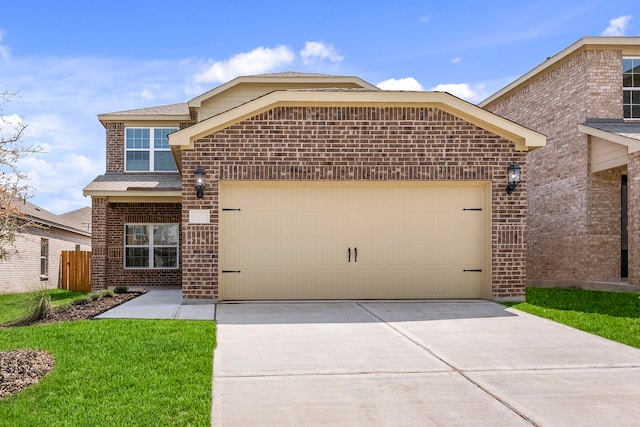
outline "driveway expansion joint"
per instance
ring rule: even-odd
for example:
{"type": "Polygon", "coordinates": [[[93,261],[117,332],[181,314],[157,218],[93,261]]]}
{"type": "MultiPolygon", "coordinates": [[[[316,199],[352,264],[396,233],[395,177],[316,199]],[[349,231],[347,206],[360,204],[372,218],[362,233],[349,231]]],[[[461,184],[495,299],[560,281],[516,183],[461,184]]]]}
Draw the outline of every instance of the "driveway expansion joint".
{"type": "Polygon", "coordinates": [[[426,346],[424,345],[404,331],[392,325],[371,311],[359,302],[357,302],[357,305],[388,327],[412,343],[449,367],[463,378],[488,395],[520,417],[525,421],[534,426],[540,426],[538,424],[512,405],[502,399],[497,395],[468,376],[464,371],[442,357],[426,346]]]}

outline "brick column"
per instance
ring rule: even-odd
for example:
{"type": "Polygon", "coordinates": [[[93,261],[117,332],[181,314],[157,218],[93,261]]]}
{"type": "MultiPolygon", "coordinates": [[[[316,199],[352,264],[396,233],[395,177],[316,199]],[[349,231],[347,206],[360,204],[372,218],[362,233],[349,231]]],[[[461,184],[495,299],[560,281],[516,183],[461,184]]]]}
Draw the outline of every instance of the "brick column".
{"type": "Polygon", "coordinates": [[[640,152],[628,155],[628,234],[629,266],[629,275],[628,279],[630,285],[640,285],[640,152]]]}
{"type": "Polygon", "coordinates": [[[91,284],[92,290],[106,289],[106,271],[107,249],[106,245],[107,235],[107,201],[105,197],[92,197],[92,245],[91,268],[91,284]]]}

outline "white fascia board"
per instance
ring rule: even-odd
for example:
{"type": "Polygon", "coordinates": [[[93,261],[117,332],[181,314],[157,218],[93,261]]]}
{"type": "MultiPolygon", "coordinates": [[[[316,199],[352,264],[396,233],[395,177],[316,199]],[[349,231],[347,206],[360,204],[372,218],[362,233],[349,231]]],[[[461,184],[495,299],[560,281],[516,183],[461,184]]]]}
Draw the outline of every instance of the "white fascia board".
{"type": "Polygon", "coordinates": [[[634,153],[640,151],[640,140],[614,133],[602,130],[585,125],[579,123],[578,128],[580,132],[628,147],[628,153],[634,153]]]}
{"type": "Polygon", "coordinates": [[[169,135],[170,146],[178,146],[183,150],[193,149],[194,141],[228,127],[243,120],[279,106],[387,106],[436,107],[452,114],[515,143],[517,151],[525,151],[546,145],[546,136],[497,115],[445,92],[361,91],[274,91],[264,96],[169,135]]]}

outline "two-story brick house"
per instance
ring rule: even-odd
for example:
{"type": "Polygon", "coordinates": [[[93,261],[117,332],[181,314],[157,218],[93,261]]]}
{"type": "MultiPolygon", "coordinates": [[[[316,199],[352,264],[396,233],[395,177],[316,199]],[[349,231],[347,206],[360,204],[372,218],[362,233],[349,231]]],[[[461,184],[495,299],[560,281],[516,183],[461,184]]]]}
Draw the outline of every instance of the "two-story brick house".
{"type": "Polygon", "coordinates": [[[435,298],[523,299],[526,276],[526,204],[527,176],[526,151],[545,145],[545,136],[443,92],[384,92],[359,78],[295,73],[239,77],[185,103],[105,114],[98,117],[106,129],[107,170],[84,189],[93,202],[93,232],[92,287],[181,285],[185,301],[268,299],[435,298]],[[521,184],[505,191],[511,166],[519,165],[521,184]]]}
{"type": "Polygon", "coordinates": [[[587,37],[578,41],[544,62],[481,103],[483,108],[547,135],[547,147],[528,153],[528,183],[529,231],[528,280],[531,285],[592,287],[594,282],[623,282],[628,278],[629,285],[640,285],[640,37],[587,37]]]}

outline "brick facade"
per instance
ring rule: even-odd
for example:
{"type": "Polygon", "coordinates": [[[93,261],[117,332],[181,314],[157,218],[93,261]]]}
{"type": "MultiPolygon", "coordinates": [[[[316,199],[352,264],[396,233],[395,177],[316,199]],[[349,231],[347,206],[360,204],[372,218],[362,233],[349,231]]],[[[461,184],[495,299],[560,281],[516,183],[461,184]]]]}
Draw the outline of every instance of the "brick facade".
{"type": "Polygon", "coordinates": [[[276,107],[195,142],[193,150],[183,152],[182,171],[192,171],[198,166],[203,166],[207,174],[207,186],[204,198],[196,198],[193,179],[189,174],[183,175],[182,205],[183,237],[182,246],[183,268],[182,284],[184,299],[215,299],[218,295],[218,183],[223,180],[374,181],[388,180],[399,181],[452,181],[473,180],[492,182],[492,214],[491,235],[492,257],[492,298],[497,299],[523,299],[526,279],[527,227],[526,197],[528,170],[525,153],[516,151],[513,143],[436,108],[364,107],[276,107]],[[523,182],[512,195],[505,193],[507,167],[513,160],[521,165],[523,182]],[[188,212],[192,209],[211,209],[211,224],[188,224],[188,212]]]}
{"type": "Polygon", "coordinates": [[[99,289],[118,286],[139,287],[162,286],[180,286],[182,279],[182,262],[179,255],[178,269],[124,269],[124,225],[132,223],[181,223],[181,207],[179,203],[107,203],[106,199],[93,197],[93,240],[94,248],[92,256],[92,288],[99,289]]]}
{"type": "Polygon", "coordinates": [[[587,281],[604,281],[619,280],[621,268],[621,200],[620,196],[622,168],[595,173],[590,173],[590,138],[578,130],[578,125],[590,118],[622,118],[622,54],[620,50],[585,48],[531,78],[521,86],[484,106],[490,111],[547,135],[547,146],[528,153],[528,191],[529,223],[528,281],[532,284],[582,285],[587,281]]]}
{"type": "Polygon", "coordinates": [[[125,125],[121,122],[111,122],[106,124],[106,173],[115,172],[123,173],[125,169],[125,125]]]}

